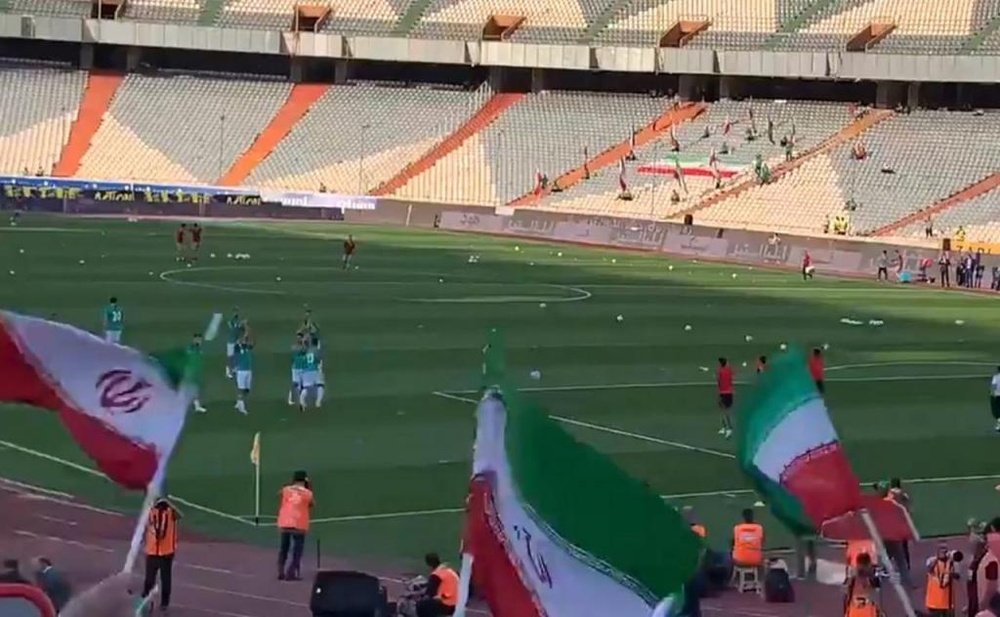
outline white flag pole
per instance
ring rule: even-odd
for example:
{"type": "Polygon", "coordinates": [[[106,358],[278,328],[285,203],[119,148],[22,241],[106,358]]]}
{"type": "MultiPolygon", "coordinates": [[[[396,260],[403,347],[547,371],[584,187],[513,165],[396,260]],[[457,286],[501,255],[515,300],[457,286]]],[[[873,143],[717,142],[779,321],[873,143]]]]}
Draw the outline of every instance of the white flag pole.
{"type": "Polygon", "coordinates": [[[882,538],[870,514],[867,509],[861,509],[860,514],[876,546],[880,559],[888,572],[890,581],[899,598],[907,617],[916,617],[915,611],[907,591],[903,588],[899,574],[896,570],[895,566],[887,552],[882,538]]]}
{"type": "Polygon", "coordinates": [[[262,454],[258,448],[257,461],[255,464],[255,500],[254,519],[255,525],[260,525],[261,503],[261,454],[262,454]]]}
{"type": "Polygon", "coordinates": [[[129,550],[122,571],[127,573],[132,571],[141,549],[147,522],[151,510],[159,494],[160,488],[166,467],[166,457],[161,462],[159,467],[147,487],[146,494],[131,538],[129,550]]]}
{"type": "Polygon", "coordinates": [[[455,611],[452,617],[465,617],[466,613],[466,609],[469,598],[472,569],[474,558],[470,553],[463,553],[461,565],[458,594],[455,611]]]}

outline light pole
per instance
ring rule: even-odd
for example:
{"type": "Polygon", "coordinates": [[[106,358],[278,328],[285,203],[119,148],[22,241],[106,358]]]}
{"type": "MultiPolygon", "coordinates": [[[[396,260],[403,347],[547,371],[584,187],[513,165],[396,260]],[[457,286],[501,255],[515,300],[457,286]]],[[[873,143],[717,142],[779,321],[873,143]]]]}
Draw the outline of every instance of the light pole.
{"type": "Polygon", "coordinates": [[[217,178],[221,179],[223,174],[224,143],[225,135],[224,131],[226,118],[224,114],[220,114],[219,119],[219,142],[218,165],[218,169],[217,178]]]}
{"type": "Polygon", "coordinates": [[[364,194],[364,182],[363,178],[364,172],[364,165],[367,147],[366,140],[366,131],[371,128],[371,124],[362,124],[360,128],[361,156],[359,160],[357,190],[357,195],[360,196],[364,194]]]}

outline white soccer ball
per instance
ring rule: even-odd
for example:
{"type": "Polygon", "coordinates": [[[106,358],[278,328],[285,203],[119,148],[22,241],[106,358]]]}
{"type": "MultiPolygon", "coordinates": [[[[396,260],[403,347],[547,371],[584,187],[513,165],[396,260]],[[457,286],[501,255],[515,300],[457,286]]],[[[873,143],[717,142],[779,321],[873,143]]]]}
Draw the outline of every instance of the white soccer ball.
{"type": "Polygon", "coordinates": [[[674,267],[671,263],[671,265],[668,265],[668,270],[671,271],[675,268],[674,267]]]}
{"type": "Polygon", "coordinates": [[[732,273],[732,275],[731,275],[733,279],[736,279],[737,277],[737,273],[732,273]]]}
{"type": "Polygon", "coordinates": [[[616,258],[612,258],[611,261],[611,263],[617,263],[617,262],[616,258]]]}
{"type": "Polygon", "coordinates": [[[539,307],[543,309],[547,307],[547,305],[545,302],[541,302],[539,305],[539,307]]]}
{"type": "Polygon", "coordinates": [[[616,320],[619,322],[623,322],[624,319],[623,315],[619,314],[616,316],[616,320]]]}
{"type": "Polygon", "coordinates": [[[186,263],[186,267],[189,268],[193,267],[192,266],[192,264],[190,263],[186,263]]]}
{"type": "Polygon", "coordinates": [[[529,266],[533,266],[536,264],[533,262],[529,262],[528,266],[529,264],[529,266]]]}
{"type": "Polygon", "coordinates": [[[444,281],[444,279],[443,278],[439,278],[438,281],[439,283],[443,283],[444,281]]]}
{"type": "Polygon", "coordinates": [[[746,368],[748,365],[749,364],[745,361],[742,362],[742,367],[746,368]]]}
{"type": "Polygon", "coordinates": [[[521,250],[519,246],[515,246],[514,249],[515,252],[519,252],[521,250]]]}
{"type": "Polygon", "coordinates": [[[557,252],[556,256],[558,257],[562,257],[563,255],[564,254],[560,251],[561,252],[557,252]]]}
{"type": "Polygon", "coordinates": [[[149,271],[148,274],[150,276],[154,276],[154,272],[153,271],[149,271]]]}
{"type": "Polygon", "coordinates": [[[685,332],[686,331],[690,331],[692,330],[692,326],[690,324],[686,324],[684,327],[685,332]]]}
{"type": "Polygon", "coordinates": [[[954,322],[955,324],[960,326],[965,324],[964,320],[958,319],[957,318],[954,322]]]}
{"type": "Polygon", "coordinates": [[[282,281],[282,277],[277,275],[275,280],[278,282],[280,282],[282,281]]]}
{"type": "Polygon", "coordinates": [[[830,346],[828,343],[824,343],[822,346],[822,347],[824,350],[828,350],[830,346]]]}
{"type": "Polygon", "coordinates": [[[787,350],[787,344],[783,343],[782,342],[779,346],[779,348],[783,351],[787,350]]]}
{"type": "Polygon", "coordinates": [[[79,264],[83,265],[84,264],[86,263],[85,260],[81,259],[79,260],[79,264]]]}
{"type": "Polygon", "coordinates": [[[15,275],[15,271],[14,270],[10,270],[9,273],[9,275],[13,276],[15,275]]]}
{"type": "Polygon", "coordinates": [[[530,377],[534,380],[540,380],[542,375],[540,371],[536,369],[537,370],[532,370],[530,373],[530,377]]]}
{"type": "Polygon", "coordinates": [[[210,253],[210,258],[214,259],[215,257],[216,259],[216,255],[213,251],[213,253],[210,253]]]}
{"type": "Polygon", "coordinates": [[[746,342],[750,342],[753,340],[753,336],[748,334],[746,335],[745,336],[745,340],[746,342]]]}
{"type": "Polygon", "coordinates": [[[24,254],[25,252],[26,251],[22,248],[23,249],[19,249],[19,254],[24,254]]]}

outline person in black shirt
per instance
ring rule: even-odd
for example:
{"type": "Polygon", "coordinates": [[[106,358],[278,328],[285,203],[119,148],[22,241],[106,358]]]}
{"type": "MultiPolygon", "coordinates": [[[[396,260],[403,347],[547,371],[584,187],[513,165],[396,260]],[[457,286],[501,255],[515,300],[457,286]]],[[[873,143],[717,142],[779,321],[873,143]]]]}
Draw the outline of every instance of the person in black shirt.
{"type": "Polygon", "coordinates": [[[28,580],[24,578],[21,574],[18,560],[14,559],[4,559],[2,566],[2,571],[0,571],[0,583],[23,584],[30,584],[28,580]]]}

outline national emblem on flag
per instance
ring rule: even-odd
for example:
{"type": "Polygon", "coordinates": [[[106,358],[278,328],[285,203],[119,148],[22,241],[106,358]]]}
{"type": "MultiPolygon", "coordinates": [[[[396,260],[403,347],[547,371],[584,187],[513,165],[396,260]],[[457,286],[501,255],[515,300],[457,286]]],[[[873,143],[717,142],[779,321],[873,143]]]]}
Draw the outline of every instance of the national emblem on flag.
{"type": "Polygon", "coordinates": [[[181,433],[188,409],[195,395],[194,377],[187,351],[179,350],[155,357],[125,346],[109,343],[89,333],[68,325],[0,310],[0,402],[22,403],[54,411],[77,443],[111,480],[129,489],[144,490],[165,466],[181,433]]]}

